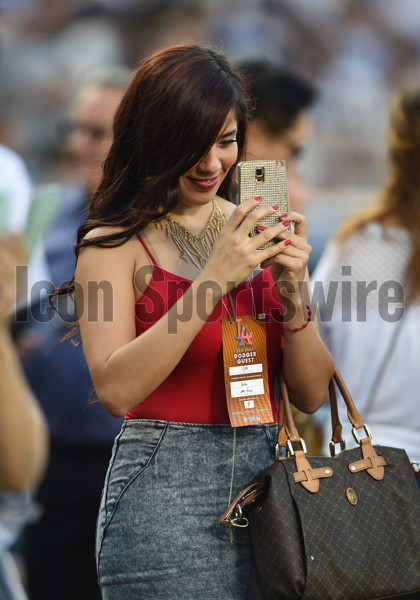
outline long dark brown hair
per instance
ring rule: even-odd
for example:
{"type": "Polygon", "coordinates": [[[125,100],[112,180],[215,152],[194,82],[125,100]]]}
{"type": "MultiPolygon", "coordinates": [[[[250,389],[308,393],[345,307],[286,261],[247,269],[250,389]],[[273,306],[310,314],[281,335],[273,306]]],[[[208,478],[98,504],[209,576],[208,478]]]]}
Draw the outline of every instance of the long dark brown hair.
{"type": "MultiPolygon", "coordinates": [[[[234,111],[238,125],[238,156],[242,155],[248,109],[244,80],[222,54],[211,49],[192,44],[183,44],[156,52],[141,63],[115,114],[113,142],[104,166],[103,179],[91,201],[87,219],[78,230],[76,256],[82,246],[110,244],[114,239],[123,244],[137,231],[175,209],[178,203],[178,178],[196,164],[206,153],[215,141],[230,111],[234,111]],[[124,227],[124,232],[86,240],[85,235],[95,227],[109,225],[124,227]]],[[[228,199],[234,165],[217,193],[228,199]]]]}
{"type": "Polygon", "coordinates": [[[388,177],[380,193],[378,202],[363,209],[358,213],[344,222],[337,233],[337,240],[341,243],[345,241],[352,232],[360,229],[372,221],[384,222],[391,217],[396,218],[400,225],[410,233],[412,240],[412,252],[405,276],[407,282],[411,288],[411,292],[416,296],[420,295],[420,85],[405,88],[396,94],[392,102],[388,132],[388,177]]]}
{"type": "MultiPolygon", "coordinates": [[[[75,247],[76,261],[81,248],[90,245],[105,247],[122,245],[149,223],[161,219],[178,206],[178,178],[194,166],[213,145],[230,112],[234,112],[237,122],[238,161],[243,154],[248,113],[248,104],[246,80],[224,55],[214,49],[194,44],[181,44],[158,51],[142,61],[125,93],[116,112],[113,127],[113,141],[104,165],[103,178],[89,205],[88,216],[77,232],[77,242],[75,247]],[[121,232],[85,238],[92,229],[105,226],[120,226],[121,232]]],[[[73,295],[75,283],[74,277],[68,284],[56,289],[49,301],[55,305],[61,296],[73,295]]],[[[223,197],[229,199],[233,173],[236,166],[236,161],[217,192],[223,197]]],[[[75,323],[66,338],[77,332],[79,324],[75,323]]]]}

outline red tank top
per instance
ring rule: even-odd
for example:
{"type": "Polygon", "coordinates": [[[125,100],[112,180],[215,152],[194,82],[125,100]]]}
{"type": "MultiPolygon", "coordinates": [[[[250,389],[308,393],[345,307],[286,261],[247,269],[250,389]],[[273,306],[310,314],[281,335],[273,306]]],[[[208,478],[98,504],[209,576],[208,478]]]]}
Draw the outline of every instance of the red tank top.
{"type": "MultiPolygon", "coordinates": [[[[217,305],[170,375],[145,399],[126,414],[126,419],[154,419],[179,422],[205,424],[226,424],[230,423],[226,403],[223,365],[222,332],[220,319],[228,317],[226,305],[231,313],[230,300],[225,296],[217,305]]],[[[281,344],[281,306],[268,267],[250,281],[245,281],[231,291],[231,295],[237,316],[253,314],[253,295],[257,314],[266,313],[267,346],[269,384],[274,417],[277,421],[277,404],[275,394],[275,379],[280,367],[282,355],[281,344]]],[[[150,253],[140,234],[137,235],[153,263],[153,274],[147,289],[135,305],[136,323],[136,334],[140,335],[160,319],[191,285],[191,281],[162,269],[150,253]]],[[[176,323],[173,323],[174,335],[176,335],[176,323]]],[[[139,365],[139,375],[141,378],[141,365],[139,365]]]]}

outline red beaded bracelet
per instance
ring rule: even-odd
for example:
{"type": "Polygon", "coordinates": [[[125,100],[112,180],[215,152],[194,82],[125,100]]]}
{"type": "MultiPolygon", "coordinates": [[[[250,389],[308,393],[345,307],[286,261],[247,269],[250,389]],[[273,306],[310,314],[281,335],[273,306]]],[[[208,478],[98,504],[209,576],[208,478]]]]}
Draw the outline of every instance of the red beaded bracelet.
{"type": "Polygon", "coordinates": [[[308,317],[306,322],[300,327],[296,328],[289,328],[282,326],[281,325],[280,334],[280,345],[283,350],[285,346],[284,341],[283,331],[288,332],[296,332],[306,328],[311,321],[312,319],[312,313],[310,307],[307,305],[305,305],[308,313],[308,317]]]}
{"type": "Polygon", "coordinates": [[[305,329],[312,320],[312,313],[310,307],[307,305],[305,305],[308,313],[308,317],[306,322],[300,327],[296,328],[289,328],[282,326],[283,331],[288,332],[297,332],[301,330],[305,329]]]}

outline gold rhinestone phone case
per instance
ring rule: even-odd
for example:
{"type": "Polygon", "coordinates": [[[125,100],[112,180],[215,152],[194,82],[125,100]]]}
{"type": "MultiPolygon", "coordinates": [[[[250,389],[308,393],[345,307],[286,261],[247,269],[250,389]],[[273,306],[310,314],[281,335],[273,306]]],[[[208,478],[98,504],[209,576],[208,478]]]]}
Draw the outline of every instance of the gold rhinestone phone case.
{"type": "MultiPolygon", "coordinates": [[[[254,161],[242,161],[237,164],[238,204],[246,200],[258,196],[262,197],[261,205],[278,205],[280,209],[269,216],[263,218],[258,222],[268,227],[275,225],[279,223],[279,215],[288,213],[290,209],[286,167],[285,161],[277,160],[258,160],[254,161]]],[[[262,249],[275,243],[275,241],[270,241],[260,247],[262,249]]],[[[249,234],[253,236],[259,234],[255,227],[249,234]]]]}

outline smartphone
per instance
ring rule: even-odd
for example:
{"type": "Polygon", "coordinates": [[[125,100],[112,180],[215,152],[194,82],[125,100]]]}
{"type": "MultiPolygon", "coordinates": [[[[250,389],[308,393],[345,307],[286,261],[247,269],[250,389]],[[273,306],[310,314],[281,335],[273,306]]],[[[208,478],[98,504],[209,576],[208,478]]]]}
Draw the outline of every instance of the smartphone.
{"type": "MultiPolygon", "coordinates": [[[[272,226],[279,223],[278,216],[288,213],[290,209],[286,165],[284,160],[256,160],[254,161],[242,161],[238,163],[236,171],[238,187],[238,204],[246,200],[258,196],[262,197],[261,205],[279,205],[279,210],[270,215],[259,220],[259,222],[267,227],[272,226]]],[[[261,246],[260,250],[277,242],[273,240],[261,246]]],[[[249,234],[253,236],[259,234],[255,226],[249,234]]]]}

